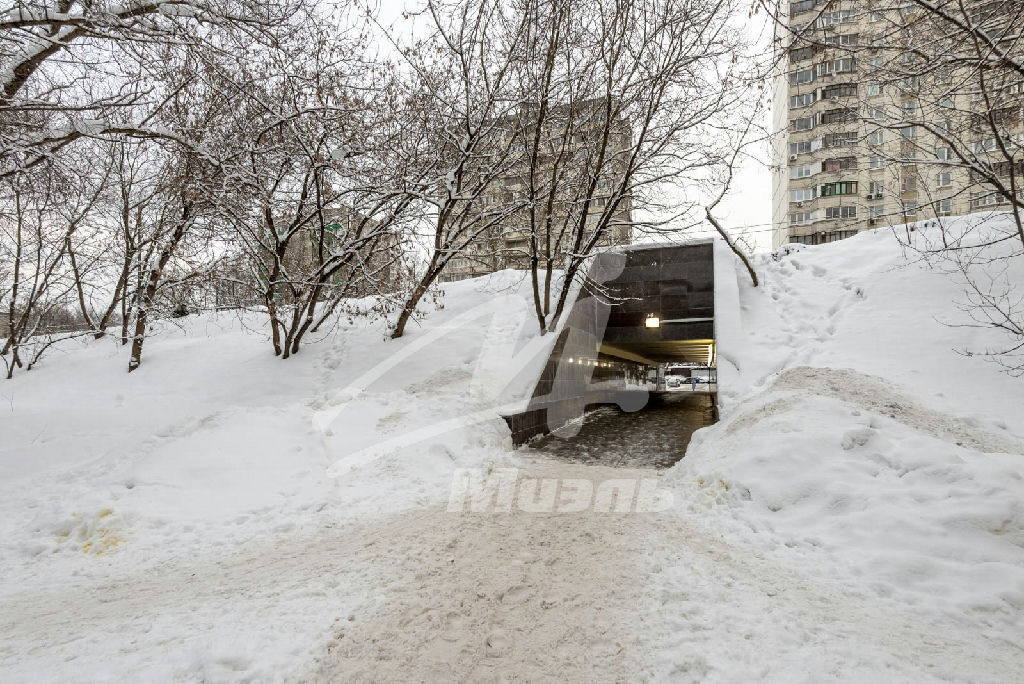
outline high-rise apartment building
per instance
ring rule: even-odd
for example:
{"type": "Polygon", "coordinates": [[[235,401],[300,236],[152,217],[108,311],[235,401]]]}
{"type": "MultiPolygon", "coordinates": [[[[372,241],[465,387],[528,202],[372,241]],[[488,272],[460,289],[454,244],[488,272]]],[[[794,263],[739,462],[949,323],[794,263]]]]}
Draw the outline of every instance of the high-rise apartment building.
{"type": "MultiPolygon", "coordinates": [[[[999,141],[1023,148],[1021,109],[1024,82],[1010,70],[993,76],[987,85],[975,62],[956,59],[957,37],[913,3],[893,0],[802,0],[789,3],[788,31],[780,42],[785,70],[776,82],[773,111],[776,130],[786,130],[774,145],[773,248],[788,242],[816,244],[847,238],[867,228],[988,209],[1009,209],[1008,195],[983,182],[981,170],[1019,173],[1022,169],[999,141]]],[[[1008,28],[1002,18],[1005,2],[968,2],[967,17],[994,29],[1008,28]]]]}

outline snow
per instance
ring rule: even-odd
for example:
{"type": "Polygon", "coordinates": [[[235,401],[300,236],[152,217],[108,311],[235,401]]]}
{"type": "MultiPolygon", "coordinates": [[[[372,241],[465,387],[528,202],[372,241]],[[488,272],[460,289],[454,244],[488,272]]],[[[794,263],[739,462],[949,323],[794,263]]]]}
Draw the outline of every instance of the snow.
{"type": "MultiPolygon", "coordinates": [[[[496,407],[523,398],[528,382],[485,384],[492,397],[464,391],[477,365],[489,360],[479,349],[493,324],[526,340],[533,336],[529,284],[520,273],[506,272],[446,287],[446,305],[398,341],[387,341],[384,323],[342,316],[339,327],[286,363],[273,358],[260,319],[228,313],[184,319],[183,328],[168,324],[148,342],[142,367],[130,375],[124,372],[128,353],[113,340],[69,342],[30,373],[19,374],[1,387],[0,476],[3,601],[73,582],[144,576],[162,563],[177,568],[183,559],[202,559],[253,543],[302,539],[314,530],[446,498],[452,470],[460,464],[478,466],[512,446],[496,407]],[[329,466],[392,435],[408,435],[445,420],[451,429],[434,441],[407,439],[391,450],[384,449],[346,477],[331,477],[329,466]],[[410,347],[415,351],[399,363],[388,362],[410,347]],[[358,378],[381,366],[369,384],[358,378]],[[472,410],[478,414],[476,424],[463,419],[472,410]]],[[[276,606],[272,612],[296,610],[294,618],[274,617],[302,633],[282,643],[271,632],[250,640],[245,653],[258,654],[257,660],[223,666],[240,678],[256,678],[287,666],[295,644],[314,643],[336,617],[337,604],[317,608],[318,598],[298,607],[276,606]]],[[[232,633],[225,624],[262,606],[243,603],[234,610],[219,599],[207,605],[173,608],[183,622],[168,620],[137,637],[136,649],[152,649],[187,626],[197,632],[181,648],[232,633]]],[[[193,661],[221,656],[200,650],[179,661],[124,659],[121,665],[156,679],[173,676],[202,678],[193,661]]],[[[0,649],[5,681],[46,670],[52,654],[13,663],[8,659],[20,643],[14,636],[0,649]]],[[[67,647],[76,659],[75,677],[102,677],[110,666],[110,650],[67,647]]],[[[520,369],[539,374],[536,357],[519,356],[520,369]]],[[[373,596],[373,584],[363,582],[354,597],[373,596]]],[[[521,352],[506,342],[499,353],[521,352]]],[[[232,644],[250,638],[231,634],[232,644]]],[[[503,374],[516,378],[506,363],[503,374]]]]}
{"type": "MultiPolygon", "coordinates": [[[[745,339],[724,354],[733,370],[722,380],[722,421],[695,434],[686,457],[670,474],[680,499],[707,524],[824,583],[855,588],[881,600],[890,598],[925,621],[955,620],[977,637],[979,653],[999,642],[1013,646],[1018,672],[1024,661],[1024,417],[1024,383],[1002,372],[999,365],[956,352],[964,348],[998,347],[1005,342],[997,331],[957,326],[966,318],[952,304],[963,297],[958,279],[902,251],[892,233],[883,229],[827,246],[787,249],[758,263],[765,285],[755,290],[738,269],[745,339]]],[[[955,220],[959,229],[984,229],[975,241],[1012,226],[1007,215],[983,215],[955,220]]],[[[919,245],[936,239],[934,227],[917,224],[919,245]]],[[[1010,261],[1013,276],[1020,282],[1024,265],[1010,261]]]]}
{"type": "MultiPolygon", "coordinates": [[[[1009,681],[1024,670],[1024,411],[1024,384],[988,361],[955,350],[999,345],[995,331],[956,326],[961,287],[955,276],[919,261],[883,229],[834,244],[758,257],[762,287],[752,288],[741,264],[716,256],[736,274],[718,273],[719,338],[721,421],[694,434],[684,460],[666,472],[569,462],[513,447],[500,412],[524,405],[555,336],[536,337],[528,277],[512,271],[444,286],[444,301],[396,341],[387,340],[385,323],[346,316],[287,362],[273,358],[260,319],[228,313],[185,318],[148,340],[141,368],[126,374],[127,351],[112,340],[68,340],[34,369],[0,385],[0,680],[9,681],[181,680],[204,681],[511,679],[706,681],[1009,681]],[[453,476],[467,467],[485,473],[513,468],[536,483],[654,479],[675,505],[669,510],[623,513],[449,513],[447,507],[453,476]]],[[[963,229],[1008,227],[1005,215],[955,219],[963,229]]]]}

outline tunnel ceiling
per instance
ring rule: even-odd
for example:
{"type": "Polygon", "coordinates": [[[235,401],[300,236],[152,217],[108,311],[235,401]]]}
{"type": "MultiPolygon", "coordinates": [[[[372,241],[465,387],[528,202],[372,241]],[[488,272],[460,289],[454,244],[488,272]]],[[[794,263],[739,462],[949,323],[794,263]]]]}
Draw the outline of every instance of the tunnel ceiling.
{"type": "Polygon", "coordinates": [[[708,348],[714,341],[709,339],[696,340],[664,341],[615,345],[601,343],[600,352],[607,355],[650,364],[676,362],[707,363],[709,355],[708,348]]]}
{"type": "MultiPolygon", "coordinates": [[[[708,346],[714,339],[714,276],[713,243],[702,243],[626,250],[622,271],[602,284],[602,298],[609,302],[611,309],[601,348],[602,353],[649,363],[680,362],[708,363],[708,346]],[[659,328],[647,328],[644,322],[652,313],[662,320],[659,328]]],[[[623,265],[622,256],[608,257],[610,263],[618,258],[618,265],[623,265]]]]}

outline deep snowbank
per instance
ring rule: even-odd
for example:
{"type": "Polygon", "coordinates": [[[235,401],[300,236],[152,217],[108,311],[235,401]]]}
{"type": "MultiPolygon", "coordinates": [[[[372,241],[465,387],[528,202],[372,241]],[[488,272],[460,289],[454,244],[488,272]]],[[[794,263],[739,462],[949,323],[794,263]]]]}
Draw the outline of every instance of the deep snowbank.
{"type": "MultiPolygon", "coordinates": [[[[756,289],[741,280],[741,299],[747,336],[743,344],[721,353],[735,382],[723,388],[721,423],[696,433],[685,458],[669,475],[686,507],[709,511],[708,523],[824,580],[832,580],[932,610],[970,617],[979,627],[1019,642],[1024,600],[1024,382],[1006,375],[996,364],[958,354],[957,349],[995,347],[1005,342],[998,331],[954,326],[966,320],[955,304],[963,295],[957,279],[904,253],[891,232],[882,229],[834,244],[810,248],[789,248],[759,260],[764,286],[756,289]]],[[[983,215],[955,220],[957,229],[987,233],[1012,229],[1008,216],[983,215]]],[[[1012,262],[1010,276],[1024,283],[1024,258],[1012,262]]],[[[931,229],[918,224],[916,239],[926,239],[931,229]]]]}

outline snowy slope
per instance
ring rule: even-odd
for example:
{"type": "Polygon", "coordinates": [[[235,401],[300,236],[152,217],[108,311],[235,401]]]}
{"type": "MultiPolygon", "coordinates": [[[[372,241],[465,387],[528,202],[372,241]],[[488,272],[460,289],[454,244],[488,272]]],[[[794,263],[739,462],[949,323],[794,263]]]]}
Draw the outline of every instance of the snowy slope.
{"type": "MultiPolygon", "coordinates": [[[[752,289],[738,267],[740,313],[720,351],[722,421],[695,434],[685,460],[660,476],[677,507],[663,513],[459,515],[445,510],[454,468],[516,468],[554,482],[659,475],[555,461],[514,451],[498,409],[524,402],[554,336],[536,339],[527,280],[512,271],[447,286],[443,303],[400,341],[387,341],[383,323],[342,316],[338,327],[285,363],[273,358],[259,319],[226,315],[191,318],[149,340],[142,369],[127,376],[125,351],[109,341],[75,343],[56,351],[39,367],[0,387],[0,681],[374,681],[416,678],[701,681],[1013,681],[1024,671],[1024,409],[1024,385],[992,364],[954,351],[996,345],[992,332],[956,326],[958,280],[902,251],[891,233],[879,230],[839,243],[759,258],[763,287],[752,289]]],[[[1004,216],[955,220],[971,237],[1007,226],[1004,216]]]]}
{"type": "MultiPolygon", "coordinates": [[[[403,340],[387,341],[384,322],[341,316],[339,326],[286,362],[273,357],[261,319],[229,313],[183,319],[181,328],[168,324],[147,343],[142,368],[128,376],[126,350],[111,340],[78,342],[55,351],[35,369],[0,385],[0,587],[0,598],[14,599],[68,583],[150,573],[157,563],[196,559],[197,567],[213,567],[205,558],[257,545],[293,544],[318,529],[445,499],[455,466],[485,466],[512,446],[497,407],[525,398],[555,336],[537,341],[529,281],[519,272],[506,272],[445,286],[444,306],[411,326],[403,340]]],[[[374,580],[369,574],[329,606],[323,605],[321,580],[306,566],[279,581],[291,590],[228,604],[230,593],[181,610],[170,601],[176,618],[132,627],[137,645],[117,665],[146,679],[211,676],[223,670],[229,679],[268,676],[307,656],[296,645],[316,644],[345,605],[374,595],[374,580]],[[176,656],[161,658],[158,645],[174,637],[176,656]],[[244,616],[265,611],[273,630],[244,616]],[[213,648],[223,637],[231,647],[213,648]]],[[[83,652],[74,650],[76,677],[87,680],[108,675],[119,626],[115,620],[107,640],[93,632],[83,652]]],[[[26,638],[0,641],[0,663],[18,665],[0,680],[23,680],[48,670],[57,656],[44,650],[25,660],[26,638]]]]}
{"type": "MultiPolygon", "coordinates": [[[[740,279],[745,342],[721,353],[736,381],[723,389],[721,422],[696,434],[685,458],[670,474],[680,498],[712,527],[814,577],[917,609],[925,620],[942,614],[963,621],[964,629],[1009,643],[1024,654],[1024,382],[1008,375],[995,363],[957,353],[960,349],[994,347],[1006,342],[997,331],[950,325],[968,321],[953,303],[963,297],[958,279],[902,250],[891,231],[879,230],[831,245],[789,248],[759,260],[763,288],[740,279]]],[[[983,215],[954,220],[956,229],[981,237],[1012,228],[1008,216],[983,215]]],[[[1018,257],[1008,275],[1024,283],[1024,265],[1018,257]]],[[[915,240],[934,239],[934,229],[919,223],[915,240]]]]}

